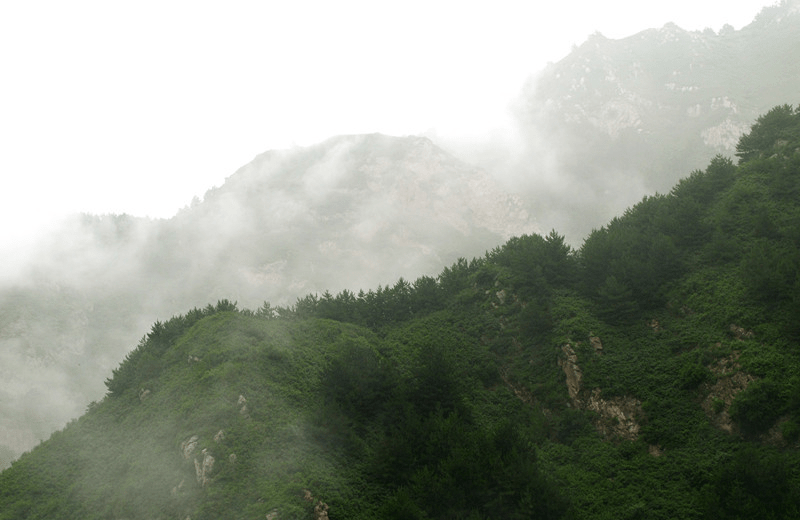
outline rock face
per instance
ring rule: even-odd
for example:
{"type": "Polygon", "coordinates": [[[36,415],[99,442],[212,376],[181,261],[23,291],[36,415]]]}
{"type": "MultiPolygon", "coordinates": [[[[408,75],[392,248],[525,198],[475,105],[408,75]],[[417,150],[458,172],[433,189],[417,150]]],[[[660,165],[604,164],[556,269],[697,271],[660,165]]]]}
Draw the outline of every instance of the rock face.
{"type": "Polygon", "coordinates": [[[737,31],[728,26],[720,31],[686,31],[671,23],[614,41],[596,33],[562,60],[549,66],[530,80],[518,104],[518,115],[531,147],[531,189],[541,192],[537,201],[546,205],[553,199],[551,222],[562,233],[582,237],[640,199],[643,193],[667,193],[680,178],[688,176],[694,169],[703,169],[716,154],[731,156],[740,137],[758,117],[776,105],[795,103],[800,72],[800,16],[796,0],[765,8],[752,23],[737,31]],[[545,174],[559,179],[552,189],[540,178],[545,174]],[[583,226],[569,221],[578,210],[583,217],[583,226]]]}
{"type": "MultiPolygon", "coordinates": [[[[583,374],[578,363],[578,357],[572,344],[566,342],[561,348],[563,355],[559,357],[559,363],[565,375],[567,388],[570,397],[575,408],[596,412],[598,416],[595,426],[604,436],[632,440],[637,440],[640,428],[637,418],[642,416],[641,401],[630,396],[603,398],[601,388],[596,388],[587,394],[582,387],[583,374]]],[[[602,343],[599,337],[590,336],[590,344],[597,355],[602,354],[602,343]]]]}
{"type": "Polygon", "coordinates": [[[740,327],[735,324],[731,324],[729,328],[731,332],[736,338],[740,340],[751,339],[755,336],[753,332],[740,327]]]}
{"type": "Polygon", "coordinates": [[[599,432],[608,437],[614,437],[629,440],[637,440],[640,428],[637,418],[642,415],[641,401],[630,396],[616,397],[604,399],[599,388],[595,388],[587,399],[583,403],[584,408],[598,413],[600,418],[596,423],[599,432]]]}
{"type": "Polygon", "coordinates": [[[564,357],[559,357],[559,363],[566,377],[566,382],[569,395],[574,404],[579,404],[579,393],[581,389],[582,377],[582,373],[580,368],[577,363],[577,357],[572,346],[568,343],[561,346],[564,357]]]}
{"type": "Polygon", "coordinates": [[[205,448],[201,453],[202,457],[201,459],[195,458],[194,462],[196,473],[196,478],[201,487],[206,487],[211,480],[211,475],[215,462],[214,458],[205,448]]]}
{"type": "MultiPolygon", "coordinates": [[[[745,389],[754,380],[753,376],[742,371],[741,366],[738,362],[739,352],[735,352],[729,356],[719,359],[709,366],[709,370],[717,376],[716,381],[712,384],[707,382],[704,386],[704,391],[706,395],[701,404],[704,411],[713,425],[729,433],[735,432],[735,426],[729,414],[730,407],[737,394],[745,389]]],[[[732,332],[736,326],[731,325],[732,332]]],[[[741,329],[746,335],[748,331],[741,329]]]]}
{"type": "Polygon", "coordinates": [[[140,402],[143,402],[148,399],[151,393],[151,389],[141,388],[139,392],[139,398],[140,402]]]}
{"type": "Polygon", "coordinates": [[[304,500],[305,500],[314,504],[314,520],[326,520],[329,518],[328,513],[329,506],[321,500],[315,498],[312,494],[310,490],[306,489],[304,491],[304,500]]]}
{"type": "Polygon", "coordinates": [[[594,350],[596,354],[602,354],[603,347],[602,342],[599,337],[595,336],[590,336],[589,339],[591,345],[594,350]]]}
{"type": "Polygon", "coordinates": [[[190,459],[194,453],[197,447],[199,441],[199,437],[197,435],[193,435],[188,439],[181,443],[180,449],[184,459],[190,459]]]}
{"type": "Polygon", "coordinates": [[[239,409],[239,414],[245,417],[248,417],[248,413],[247,400],[243,395],[239,395],[238,401],[237,402],[237,406],[239,409]]]}
{"type": "MultiPolygon", "coordinates": [[[[192,459],[194,464],[197,483],[204,488],[211,480],[211,475],[215,463],[215,459],[208,450],[204,448],[199,454],[199,456],[194,456],[199,444],[199,435],[193,435],[181,443],[180,450],[183,457],[186,460],[192,459]]],[[[178,493],[182,487],[183,482],[173,490],[173,494],[178,493]]],[[[215,437],[215,442],[220,442],[217,439],[218,433],[215,437]]]]}

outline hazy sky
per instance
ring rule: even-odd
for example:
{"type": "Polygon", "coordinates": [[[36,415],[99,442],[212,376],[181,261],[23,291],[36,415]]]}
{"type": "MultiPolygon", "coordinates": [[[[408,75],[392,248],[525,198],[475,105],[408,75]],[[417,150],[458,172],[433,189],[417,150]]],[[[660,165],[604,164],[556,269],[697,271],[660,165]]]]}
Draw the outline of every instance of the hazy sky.
{"type": "Polygon", "coordinates": [[[0,248],[21,240],[22,231],[58,215],[77,211],[108,212],[167,217],[267,149],[311,144],[337,134],[373,132],[402,135],[435,131],[443,135],[476,135],[503,124],[507,107],[529,75],[558,60],[596,31],[616,39],[672,21],[686,29],[720,28],[727,23],[738,29],[750,22],[769,0],[675,0],[655,3],[638,0],[518,1],[286,1],[70,1],[4,0],[0,12],[0,248]]]}

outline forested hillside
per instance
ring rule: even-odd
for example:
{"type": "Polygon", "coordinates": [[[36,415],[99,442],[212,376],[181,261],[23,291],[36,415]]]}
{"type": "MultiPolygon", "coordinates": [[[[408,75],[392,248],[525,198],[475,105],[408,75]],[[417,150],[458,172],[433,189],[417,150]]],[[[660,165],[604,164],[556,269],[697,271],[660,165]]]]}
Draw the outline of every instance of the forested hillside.
{"type": "Polygon", "coordinates": [[[156,324],[106,382],[107,396],[0,475],[0,518],[160,519],[407,518],[798,518],[800,510],[800,204],[800,109],[784,104],[763,115],[737,145],[737,161],[720,156],[682,180],[668,194],[648,196],[571,249],[559,233],[515,237],[479,258],[458,261],[433,278],[425,276],[356,294],[348,291],[310,295],[291,305],[241,309],[227,299],[156,324]]]}

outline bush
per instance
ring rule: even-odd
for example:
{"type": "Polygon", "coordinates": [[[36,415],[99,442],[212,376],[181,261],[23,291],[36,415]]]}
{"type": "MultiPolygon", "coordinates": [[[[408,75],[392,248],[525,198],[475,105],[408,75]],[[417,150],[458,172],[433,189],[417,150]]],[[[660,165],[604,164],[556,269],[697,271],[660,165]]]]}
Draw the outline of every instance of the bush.
{"type": "Polygon", "coordinates": [[[797,486],[792,481],[790,472],[780,455],[751,447],[746,447],[718,467],[709,484],[703,487],[701,501],[706,518],[722,519],[727,518],[796,518],[800,504],[797,486]]]}
{"type": "Polygon", "coordinates": [[[705,366],[695,362],[691,362],[684,365],[681,369],[679,376],[679,380],[681,388],[688,390],[696,388],[701,384],[709,380],[711,373],[705,366]]]}
{"type": "Polygon", "coordinates": [[[730,416],[742,429],[746,433],[752,434],[762,432],[771,427],[780,415],[783,407],[783,403],[779,393],[779,387],[775,382],[769,379],[763,379],[752,382],[746,389],[737,395],[730,408],[730,416]]]}
{"type": "Polygon", "coordinates": [[[800,436],[800,427],[795,420],[789,420],[789,421],[782,423],[780,428],[783,438],[788,442],[796,442],[800,436]]]}

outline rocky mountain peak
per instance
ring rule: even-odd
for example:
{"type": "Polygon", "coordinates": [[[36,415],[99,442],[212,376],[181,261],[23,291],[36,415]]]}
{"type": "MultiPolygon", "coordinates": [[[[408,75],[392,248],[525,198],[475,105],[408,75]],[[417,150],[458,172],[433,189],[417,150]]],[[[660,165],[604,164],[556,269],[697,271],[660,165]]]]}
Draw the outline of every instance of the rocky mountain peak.
{"type": "MultiPolygon", "coordinates": [[[[732,156],[739,139],[761,113],[796,97],[800,70],[800,18],[797,0],[765,8],[753,22],[737,31],[728,25],[719,31],[687,31],[672,23],[617,40],[594,35],[563,59],[551,65],[530,80],[522,95],[518,116],[523,131],[529,132],[531,176],[559,177],[558,190],[583,193],[575,209],[554,208],[550,221],[569,235],[583,236],[603,219],[581,227],[568,217],[578,211],[610,217],[646,193],[664,192],[688,173],[704,166],[717,154],[732,156]],[[630,188],[636,184],[635,196],[630,188]]],[[[548,197],[532,194],[533,199],[545,205],[548,197]]]]}

